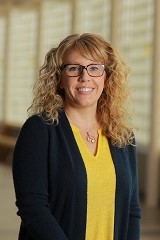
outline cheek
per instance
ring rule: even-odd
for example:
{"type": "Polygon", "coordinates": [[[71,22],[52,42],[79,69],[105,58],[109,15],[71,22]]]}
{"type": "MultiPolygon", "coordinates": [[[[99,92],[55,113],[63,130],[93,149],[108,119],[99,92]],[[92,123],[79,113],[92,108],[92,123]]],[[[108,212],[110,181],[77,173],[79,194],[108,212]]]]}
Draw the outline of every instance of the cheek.
{"type": "Polygon", "coordinates": [[[66,90],[71,88],[73,84],[70,80],[71,79],[65,78],[67,77],[63,78],[62,76],[60,83],[60,88],[66,90]]]}
{"type": "Polygon", "coordinates": [[[63,73],[60,80],[60,88],[63,89],[64,89],[67,81],[68,80],[64,77],[63,73]]]}
{"type": "Polygon", "coordinates": [[[64,85],[62,80],[61,78],[60,83],[59,85],[62,90],[64,87],[64,85]]]}
{"type": "Polygon", "coordinates": [[[105,81],[104,83],[105,79],[103,79],[102,79],[100,84],[99,82],[99,87],[103,92],[105,81]]]}

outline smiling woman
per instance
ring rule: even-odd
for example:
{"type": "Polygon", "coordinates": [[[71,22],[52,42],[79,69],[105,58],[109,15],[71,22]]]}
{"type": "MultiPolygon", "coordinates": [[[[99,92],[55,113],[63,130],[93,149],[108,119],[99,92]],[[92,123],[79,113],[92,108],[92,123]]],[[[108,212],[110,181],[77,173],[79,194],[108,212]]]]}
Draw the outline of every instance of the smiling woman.
{"type": "MultiPolygon", "coordinates": [[[[91,119],[95,118],[98,99],[99,99],[103,91],[105,78],[106,78],[104,68],[102,64],[97,63],[93,60],[88,59],[79,53],[76,49],[71,52],[66,53],[64,59],[64,69],[62,66],[62,72],[60,86],[62,90],[63,88],[65,93],[64,98],[66,112],[70,115],[72,115],[76,122],[81,126],[79,122],[80,118],[76,113],[76,112],[85,111],[86,107],[90,112],[91,119]],[[77,120],[76,118],[73,114],[77,115],[77,120]],[[69,112],[73,112],[72,114],[69,112]],[[78,107],[78,111],[77,110],[78,107]]],[[[84,121],[85,126],[82,125],[82,129],[83,128],[89,127],[90,130],[91,122],[88,122],[88,125],[87,127],[85,122],[84,121]]],[[[97,124],[98,127],[98,121],[97,124]]]]}
{"type": "Polygon", "coordinates": [[[127,88],[127,81],[129,70],[128,66],[123,62],[115,49],[100,36],[94,34],[87,33],[80,35],[76,34],[66,37],[56,48],[52,48],[46,55],[45,61],[39,72],[39,77],[34,87],[34,99],[29,111],[30,115],[22,128],[15,147],[13,161],[13,177],[17,200],[18,214],[21,218],[22,222],[19,236],[19,240],[74,240],[107,240],[138,240],[140,233],[140,212],[138,194],[137,165],[135,141],[133,132],[126,121],[127,112],[125,108],[128,93],[127,88]]]}

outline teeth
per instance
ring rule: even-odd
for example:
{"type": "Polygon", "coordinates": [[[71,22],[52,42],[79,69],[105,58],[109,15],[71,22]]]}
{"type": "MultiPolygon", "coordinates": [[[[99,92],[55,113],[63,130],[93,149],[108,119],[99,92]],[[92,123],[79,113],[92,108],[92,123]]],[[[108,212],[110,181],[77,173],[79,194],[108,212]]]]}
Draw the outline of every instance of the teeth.
{"type": "Polygon", "coordinates": [[[83,92],[87,92],[92,91],[92,88],[81,88],[79,89],[78,90],[78,91],[83,92]]]}

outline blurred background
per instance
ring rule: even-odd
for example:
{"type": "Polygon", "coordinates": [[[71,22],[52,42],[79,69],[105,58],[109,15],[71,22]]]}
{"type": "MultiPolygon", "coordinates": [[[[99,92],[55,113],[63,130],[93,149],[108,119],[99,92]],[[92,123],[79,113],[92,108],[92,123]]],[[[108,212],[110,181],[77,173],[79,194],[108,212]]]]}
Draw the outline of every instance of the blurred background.
{"type": "Polygon", "coordinates": [[[20,220],[16,215],[15,199],[13,185],[11,167],[13,149],[20,129],[27,116],[27,108],[30,106],[32,98],[32,85],[37,78],[38,68],[42,65],[46,52],[52,47],[69,34],[74,33],[93,32],[101,35],[114,46],[119,49],[123,58],[129,65],[131,69],[130,84],[132,91],[132,96],[134,111],[133,116],[133,120],[137,142],[139,174],[139,190],[142,212],[141,240],[156,240],[160,239],[160,132],[160,13],[160,0],[31,0],[0,0],[0,240],[17,240],[20,220]]]}

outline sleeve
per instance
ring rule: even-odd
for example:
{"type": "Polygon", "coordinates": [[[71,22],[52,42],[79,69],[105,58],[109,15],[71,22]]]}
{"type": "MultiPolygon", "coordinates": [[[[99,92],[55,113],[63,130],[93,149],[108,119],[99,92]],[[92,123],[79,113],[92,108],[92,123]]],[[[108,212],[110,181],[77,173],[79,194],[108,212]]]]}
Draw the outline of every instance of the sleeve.
{"type": "Polygon", "coordinates": [[[35,116],[28,119],[24,124],[21,130],[14,150],[12,170],[13,170],[13,178],[16,196],[16,204],[18,208],[17,214],[22,218],[22,224],[26,230],[28,235],[30,235],[33,240],[68,240],[63,230],[54,217],[50,210],[50,206],[48,200],[48,175],[47,177],[48,169],[47,157],[48,153],[48,131],[46,126],[40,117],[35,116]]]}
{"type": "Polygon", "coordinates": [[[132,192],[130,205],[129,220],[127,236],[127,240],[139,240],[140,238],[140,226],[141,212],[139,202],[139,194],[138,179],[138,175],[137,158],[137,154],[136,149],[135,140],[135,138],[133,143],[135,146],[131,146],[129,147],[133,149],[131,150],[129,150],[131,169],[132,174],[133,186],[132,192]]]}

